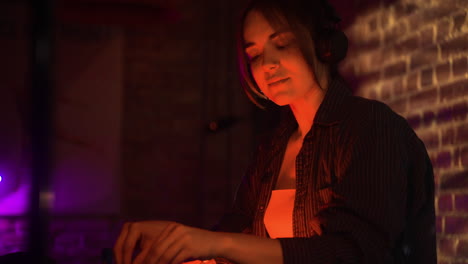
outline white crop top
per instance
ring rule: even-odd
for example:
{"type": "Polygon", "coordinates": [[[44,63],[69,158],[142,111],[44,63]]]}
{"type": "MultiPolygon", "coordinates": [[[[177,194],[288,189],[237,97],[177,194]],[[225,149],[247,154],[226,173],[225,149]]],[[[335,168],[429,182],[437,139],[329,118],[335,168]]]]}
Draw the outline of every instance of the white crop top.
{"type": "Polygon", "coordinates": [[[296,189],[283,189],[281,190],[273,190],[264,216],[264,222],[265,226],[270,238],[289,237],[293,237],[293,212],[295,196],[296,189]]]}

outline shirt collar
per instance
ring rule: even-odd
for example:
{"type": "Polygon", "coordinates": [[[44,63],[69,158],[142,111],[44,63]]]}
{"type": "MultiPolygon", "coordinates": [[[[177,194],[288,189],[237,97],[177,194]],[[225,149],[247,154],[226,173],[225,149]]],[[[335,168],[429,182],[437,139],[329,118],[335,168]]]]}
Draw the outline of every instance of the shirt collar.
{"type": "MultiPolygon", "coordinates": [[[[316,113],[313,123],[314,124],[326,126],[338,123],[344,119],[349,111],[348,106],[349,102],[349,98],[352,94],[350,90],[342,78],[334,78],[331,82],[319,107],[316,113]]],[[[281,125],[279,131],[281,135],[297,128],[297,123],[293,114],[289,106],[285,106],[282,110],[281,115],[281,125]]]]}
{"type": "Polygon", "coordinates": [[[314,124],[325,125],[332,125],[338,123],[344,119],[349,112],[348,105],[351,100],[346,100],[352,96],[351,90],[347,86],[342,78],[334,78],[331,82],[326,92],[324,99],[318,109],[314,119],[314,124]]]}
{"type": "MultiPolygon", "coordinates": [[[[345,83],[340,77],[331,81],[324,98],[318,109],[314,119],[313,125],[326,126],[331,126],[338,123],[344,119],[350,111],[349,109],[351,100],[348,99],[353,95],[345,83]]],[[[294,116],[289,106],[283,106],[280,112],[280,123],[273,134],[271,140],[268,140],[269,150],[268,154],[270,157],[266,160],[270,161],[275,157],[279,157],[277,154],[285,147],[291,135],[297,128],[298,125],[294,116]]],[[[266,164],[271,164],[271,162],[267,162],[266,164]]],[[[269,167],[269,170],[274,169],[269,167]]]]}

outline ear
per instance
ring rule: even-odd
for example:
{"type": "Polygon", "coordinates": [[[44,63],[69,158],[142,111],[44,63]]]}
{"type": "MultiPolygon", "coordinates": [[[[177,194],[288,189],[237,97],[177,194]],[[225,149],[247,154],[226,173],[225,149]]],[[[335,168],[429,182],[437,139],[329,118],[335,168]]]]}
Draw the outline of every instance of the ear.
{"type": "Polygon", "coordinates": [[[319,37],[319,41],[317,41],[316,48],[316,53],[320,61],[327,64],[335,64],[342,60],[346,57],[348,46],[348,39],[345,34],[341,31],[336,29],[329,29],[322,31],[319,37]]]}

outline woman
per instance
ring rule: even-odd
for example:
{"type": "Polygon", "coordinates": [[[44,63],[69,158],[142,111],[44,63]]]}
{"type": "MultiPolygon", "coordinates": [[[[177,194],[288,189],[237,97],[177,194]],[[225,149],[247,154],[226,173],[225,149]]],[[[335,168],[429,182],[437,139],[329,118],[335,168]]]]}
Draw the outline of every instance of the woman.
{"type": "Polygon", "coordinates": [[[403,119],[381,103],[353,96],[335,71],[336,64],[343,56],[343,36],[335,27],[336,19],[330,6],[324,1],[259,0],[253,2],[246,12],[243,21],[239,56],[241,73],[246,92],[257,106],[268,100],[282,107],[279,125],[260,143],[255,156],[239,188],[233,208],[220,222],[216,232],[199,229],[172,222],[157,221],[126,223],[115,245],[114,251],[118,264],[141,263],[180,263],[190,258],[203,259],[219,257],[238,263],[436,263],[434,215],[434,184],[431,164],[423,144],[403,119]],[[131,263],[132,254],[138,241],[142,250],[131,263]]]}

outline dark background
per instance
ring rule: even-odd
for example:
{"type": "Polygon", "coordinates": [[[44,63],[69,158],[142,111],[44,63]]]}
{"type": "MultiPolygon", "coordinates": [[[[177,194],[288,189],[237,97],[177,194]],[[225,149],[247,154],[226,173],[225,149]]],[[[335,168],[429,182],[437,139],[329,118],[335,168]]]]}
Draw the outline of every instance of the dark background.
{"type": "MultiPolygon", "coordinates": [[[[195,226],[208,227],[214,224],[231,202],[259,133],[264,127],[265,113],[256,109],[243,94],[238,82],[235,63],[234,36],[240,11],[245,1],[185,0],[169,1],[76,0],[57,2],[54,41],[53,83],[54,87],[53,161],[51,180],[54,195],[49,234],[50,254],[61,263],[99,263],[100,248],[111,247],[122,222],[127,220],[168,219],[195,226]],[[211,122],[221,125],[217,131],[209,130],[211,122]]],[[[425,143],[434,165],[437,190],[436,201],[439,263],[461,263],[468,260],[468,169],[467,77],[468,35],[467,2],[459,0],[407,1],[332,0],[333,4],[343,19],[342,27],[351,41],[348,56],[340,68],[355,94],[384,102],[406,118],[425,143]]],[[[23,250],[28,231],[24,215],[27,209],[26,198],[30,184],[30,90],[31,82],[30,47],[31,11],[26,2],[0,2],[0,118],[0,174],[4,179],[0,184],[0,254],[23,250]]]]}

